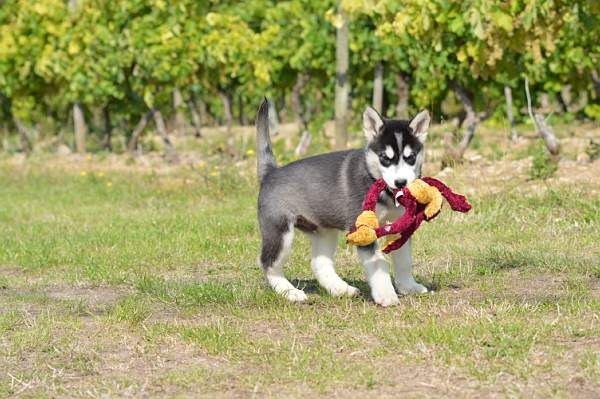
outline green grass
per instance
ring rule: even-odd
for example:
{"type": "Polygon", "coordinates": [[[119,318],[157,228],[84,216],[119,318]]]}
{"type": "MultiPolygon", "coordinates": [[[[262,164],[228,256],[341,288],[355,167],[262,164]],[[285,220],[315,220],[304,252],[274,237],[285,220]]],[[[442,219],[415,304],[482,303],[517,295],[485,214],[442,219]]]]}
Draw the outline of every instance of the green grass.
{"type": "MultiPolygon", "coordinates": [[[[39,154],[19,168],[4,160],[0,168],[0,395],[43,396],[129,395],[172,396],[298,396],[327,395],[334,396],[429,395],[441,392],[461,396],[475,393],[519,396],[533,389],[543,395],[571,396],[599,389],[600,282],[600,198],[586,185],[549,184],[530,190],[501,189],[494,194],[480,194],[475,184],[455,177],[447,181],[460,190],[468,189],[475,210],[466,216],[445,212],[417,233],[413,244],[417,279],[436,291],[432,294],[403,298],[398,308],[382,309],[373,304],[354,252],[341,241],[337,257],[339,273],[361,289],[361,298],[335,300],[318,288],[309,269],[308,242],[300,234],[286,273],[310,294],[309,304],[291,305],[266,288],[256,262],[259,246],[255,209],[256,187],[252,158],[235,163],[210,157],[200,166],[140,170],[110,167],[100,159],[67,166],[39,154]]],[[[457,167],[456,176],[467,173],[469,166],[457,167]]]]}
{"type": "Polygon", "coordinates": [[[532,165],[529,173],[531,179],[539,179],[544,180],[554,175],[558,169],[558,162],[552,159],[545,148],[543,148],[540,143],[538,147],[533,155],[532,165]]]}

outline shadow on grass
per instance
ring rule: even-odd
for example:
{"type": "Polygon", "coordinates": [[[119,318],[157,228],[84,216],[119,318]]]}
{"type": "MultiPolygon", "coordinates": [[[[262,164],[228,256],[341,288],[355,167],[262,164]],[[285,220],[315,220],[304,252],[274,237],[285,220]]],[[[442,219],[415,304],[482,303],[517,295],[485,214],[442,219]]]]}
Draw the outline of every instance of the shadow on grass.
{"type": "MultiPolygon", "coordinates": [[[[317,283],[316,279],[294,279],[290,281],[294,286],[302,290],[308,294],[317,294],[322,296],[326,296],[330,295],[317,283]]],[[[365,280],[344,280],[349,284],[359,289],[362,298],[371,302],[372,302],[370,288],[365,280]]],[[[429,280],[425,281],[421,278],[417,278],[418,282],[427,287],[428,291],[437,291],[442,289],[442,285],[437,281],[431,281],[429,280]]],[[[451,284],[450,289],[456,289],[461,287],[451,284]]]]}
{"type": "MultiPolygon", "coordinates": [[[[290,281],[294,286],[308,294],[316,294],[324,296],[328,296],[329,295],[319,284],[316,279],[292,279],[290,281]]],[[[361,296],[365,299],[372,301],[371,292],[370,288],[367,282],[363,280],[345,280],[347,283],[359,289],[361,296]]],[[[427,287],[428,291],[439,291],[442,287],[438,281],[426,281],[421,278],[417,278],[419,283],[427,287]]],[[[460,288],[454,285],[450,288],[460,288]]]]}
{"type": "MultiPolygon", "coordinates": [[[[417,277],[416,279],[418,283],[422,284],[423,285],[427,288],[428,292],[436,292],[441,290],[442,289],[442,285],[440,281],[435,279],[426,281],[422,278],[421,277],[417,277]]],[[[454,289],[460,288],[457,284],[452,284],[448,286],[449,288],[454,289]]]]}
{"type": "MultiPolygon", "coordinates": [[[[316,279],[292,279],[291,282],[294,286],[308,294],[312,294],[329,295],[318,283],[316,279]]],[[[370,298],[370,289],[366,281],[360,280],[348,280],[344,279],[348,284],[357,288],[358,288],[362,296],[366,298],[370,298]]]]}

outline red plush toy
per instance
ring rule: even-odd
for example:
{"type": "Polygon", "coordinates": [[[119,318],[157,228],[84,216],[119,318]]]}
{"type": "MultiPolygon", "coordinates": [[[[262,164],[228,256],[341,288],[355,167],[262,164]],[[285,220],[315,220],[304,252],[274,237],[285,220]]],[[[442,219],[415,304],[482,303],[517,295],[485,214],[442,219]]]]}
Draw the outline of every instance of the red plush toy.
{"type": "Polygon", "coordinates": [[[347,242],[354,245],[362,246],[369,245],[376,241],[379,237],[396,234],[400,234],[400,237],[388,243],[381,251],[388,253],[401,247],[417,229],[424,220],[430,221],[439,214],[442,204],[442,197],[446,199],[452,209],[461,212],[468,212],[472,207],[464,196],[453,192],[450,188],[440,181],[430,176],[415,180],[403,188],[391,190],[398,205],[402,205],[405,210],[402,216],[392,223],[380,227],[375,213],[376,205],[382,191],[386,189],[386,183],[381,179],[377,180],[368,191],[363,202],[363,212],[358,216],[354,227],[347,235],[347,242]]]}

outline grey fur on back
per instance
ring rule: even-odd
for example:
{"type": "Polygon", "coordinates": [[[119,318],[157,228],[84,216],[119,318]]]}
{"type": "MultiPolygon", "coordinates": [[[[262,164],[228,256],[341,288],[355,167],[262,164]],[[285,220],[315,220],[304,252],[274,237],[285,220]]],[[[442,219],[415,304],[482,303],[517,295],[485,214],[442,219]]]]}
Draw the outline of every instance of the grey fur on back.
{"type": "Polygon", "coordinates": [[[270,138],[269,119],[269,104],[267,99],[265,98],[261,104],[258,112],[256,121],[257,133],[257,173],[259,182],[261,182],[266,174],[272,169],[276,168],[276,161],[273,152],[270,138]]]}
{"type": "Polygon", "coordinates": [[[365,159],[365,149],[346,150],[318,155],[299,160],[278,168],[272,151],[268,128],[268,104],[265,98],[259,109],[257,120],[257,160],[260,189],[258,201],[259,221],[263,234],[275,230],[281,233],[288,230],[291,225],[305,231],[313,231],[319,228],[332,228],[346,230],[352,227],[357,216],[361,212],[363,197],[375,179],[369,174],[365,159]]]}
{"type": "Polygon", "coordinates": [[[365,161],[364,150],[347,150],[319,155],[303,159],[278,168],[271,169],[262,179],[258,202],[260,225],[286,225],[292,224],[302,230],[311,231],[320,228],[333,228],[344,230],[351,228],[361,209],[364,195],[374,181],[368,172],[365,161]]]}

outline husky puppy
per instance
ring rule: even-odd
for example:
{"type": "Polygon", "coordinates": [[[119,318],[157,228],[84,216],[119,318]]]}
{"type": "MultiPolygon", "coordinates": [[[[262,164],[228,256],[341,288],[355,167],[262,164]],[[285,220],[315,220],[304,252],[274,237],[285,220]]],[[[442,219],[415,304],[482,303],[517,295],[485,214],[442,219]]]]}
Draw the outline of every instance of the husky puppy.
{"type": "MultiPolygon", "coordinates": [[[[265,98],[259,109],[256,122],[257,132],[257,165],[260,188],[258,200],[258,217],[262,239],[260,261],[269,284],[275,291],[291,301],[301,302],[307,300],[305,292],[293,286],[284,275],[283,267],[291,251],[295,228],[307,234],[312,244],[311,267],[320,285],[333,296],[356,296],[360,291],[340,278],[334,268],[334,256],[338,241],[338,232],[350,230],[361,210],[363,197],[376,179],[383,178],[390,188],[401,188],[420,176],[424,155],[424,144],[430,121],[428,111],[422,111],[410,121],[384,119],[373,108],[367,107],[363,114],[363,130],[367,145],[361,149],[334,152],[306,158],[277,168],[269,136],[268,103],[265,98]]],[[[376,243],[366,247],[358,247],[357,252],[363,264],[373,300],[382,307],[397,304],[399,300],[390,276],[388,264],[376,243]]],[[[395,284],[399,294],[424,293],[427,289],[413,279],[410,240],[403,247],[391,253],[395,274],[395,284]]],[[[393,220],[402,214],[404,208],[397,208],[390,193],[383,193],[379,200],[376,212],[380,221],[393,220]]]]}

